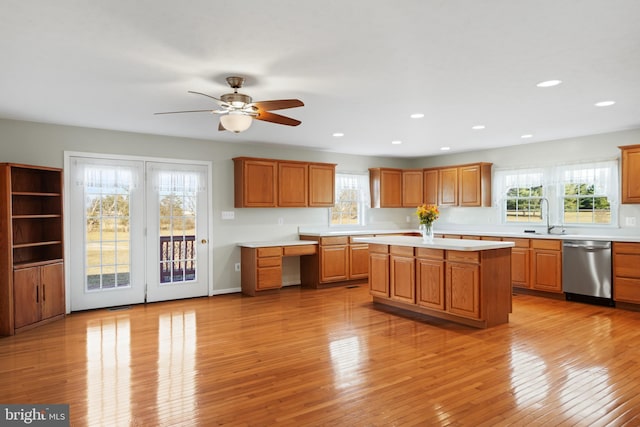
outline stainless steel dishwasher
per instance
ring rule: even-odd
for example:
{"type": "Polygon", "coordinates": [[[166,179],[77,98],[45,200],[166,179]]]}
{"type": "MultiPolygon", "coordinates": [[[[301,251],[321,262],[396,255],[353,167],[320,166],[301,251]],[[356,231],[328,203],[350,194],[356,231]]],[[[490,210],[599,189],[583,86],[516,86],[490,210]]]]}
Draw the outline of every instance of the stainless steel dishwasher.
{"type": "Polygon", "coordinates": [[[611,241],[577,240],[564,240],[563,245],[562,278],[563,288],[567,300],[572,300],[603,305],[614,306],[612,295],[611,241]]]}

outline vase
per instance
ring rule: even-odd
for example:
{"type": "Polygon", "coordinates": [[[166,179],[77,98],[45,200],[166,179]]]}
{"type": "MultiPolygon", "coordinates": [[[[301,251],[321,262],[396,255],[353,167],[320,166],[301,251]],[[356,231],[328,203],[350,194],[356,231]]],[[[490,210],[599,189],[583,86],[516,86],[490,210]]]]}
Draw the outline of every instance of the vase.
{"type": "Polygon", "coordinates": [[[422,238],[424,243],[432,243],[433,241],[434,236],[433,229],[433,225],[432,223],[429,223],[425,224],[420,224],[420,229],[422,233],[422,238]]]}

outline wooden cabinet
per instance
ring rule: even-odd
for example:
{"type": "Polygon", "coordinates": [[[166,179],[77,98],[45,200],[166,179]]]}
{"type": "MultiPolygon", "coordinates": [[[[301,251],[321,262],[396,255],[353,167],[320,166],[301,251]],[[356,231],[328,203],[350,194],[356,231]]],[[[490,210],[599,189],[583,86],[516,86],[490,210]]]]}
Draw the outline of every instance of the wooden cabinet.
{"type": "Polygon", "coordinates": [[[558,293],[562,293],[562,242],[559,240],[531,239],[531,246],[532,252],[531,266],[532,270],[531,275],[531,288],[537,290],[558,293]]]}
{"type": "Polygon", "coordinates": [[[278,166],[277,161],[265,159],[239,158],[234,159],[234,207],[238,208],[251,207],[277,207],[278,179],[278,166]]]}
{"type": "Polygon", "coordinates": [[[335,203],[335,164],[314,163],[310,163],[308,167],[309,175],[309,184],[308,205],[311,207],[333,207],[335,203]]]}
{"type": "Polygon", "coordinates": [[[447,293],[446,307],[447,311],[454,314],[476,319],[480,319],[480,277],[479,252],[469,252],[447,251],[446,274],[446,295],[447,293]]]}
{"type": "Polygon", "coordinates": [[[621,150],[621,156],[622,198],[622,203],[640,203],[640,145],[632,145],[619,147],[621,150]]]}
{"type": "Polygon", "coordinates": [[[640,243],[613,242],[613,288],[615,301],[640,304],[640,243]]]}
{"type": "Polygon", "coordinates": [[[512,284],[514,287],[525,288],[531,288],[530,273],[530,266],[531,252],[529,239],[515,238],[504,238],[503,241],[512,241],[516,246],[512,248],[511,259],[511,270],[512,284]]]}
{"type": "Polygon", "coordinates": [[[458,206],[458,167],[451,167],[449,168],[442,168],[438,170],[438,204],[442,206],[458,206]]]}
{"type": "Polygon", "coordinates": [[[0,335],[11,335],[23,328],[27,328],[64,316],[65,310],[63,254],[63,214],[62,169],[15,164],[2,164],[0,174],[0,335]]]}
{"type": "Polygon", "coordinates": [[[458,199],[460,206],[472,207],[491,206],[491,163],[479,163],[474,164],[459,166],[458,176],[459,182],[458,199]]]}
{"type": "Polygon", "coordinates": [[[348,280],[348,264],[349,256],[347,240],[348,242],[348,236],[341,236],[339,237],[321,237],[319,250],[320,258],[320,282],[322,283],[348,280]]]}
{"type": "Polygon", "coordinates": [[[420,306],[441,310],[445,310],[445,272],[444,251],[438,249],[416,248],[416,293],[416,303],[420,306]]]}
{"type": "Polygon", "coordinates": [[[416,207],[423,204],[423,173],[422,168],[418,170],[402,170],[402,207],[416,207]]]}
{"type": "Polygon", "coordinates": [[[282,207],[306,207],[308,204],[308,164],[301,162],[285,162],[281,161],[277,163],[278,167],[278,201],[277,206],[282,207]]]}
{"type": "Polygon", "coordinates": [[[414,249],[413,247],[390,245],[390,252],[389,260],[390,270],[390,298],[395,300],[412,304],[415,303],[415,272],[414,249]]]}
{"type": "Polygon", "coordinates": [[[368,277],[369,269],[369,253],[368,244],[355,242],[353,241],[353,237],[349,237],[349,280],[360,279],[365,279],[368,277]]]}
{"type": "Polygon", "coordinates": [[[239,208],[262,207],[329,207],[334,205],[335,177],[335,164],[303,162],[242,157],[233,158],[234,164],[234,207],[239,208]]]}
{"type": "Polygon", "coordinates": [[[438,178],[439,174],[438,169],[424,169],[423,172],[423,193],[424,191],[423,201],[425,204],[434,205],[438,205],[438,195],[439,183],[438,178]]]}
{"type": "Polygon", "coordinates": [[[64,315],[65,311],[64,283],[63,278],[63,263],[56,263],[39,266],[19,269],[14,270],[15,330],[26,327],[44,320],[64,315]]]}
{"type": "Polygon", "coordinates": [[[388,245],[374,244],[369,244],[369,289],[371,295],[386,298],[388,298],[390,289],[389,284],[389,249],[388,245]]]}
{"type": "Polygon", "coordinates": [[[369,172],[371,199],[371,208],[385,208],[402,207],[402,169],[380,168],[370,168],[369,172]]]}

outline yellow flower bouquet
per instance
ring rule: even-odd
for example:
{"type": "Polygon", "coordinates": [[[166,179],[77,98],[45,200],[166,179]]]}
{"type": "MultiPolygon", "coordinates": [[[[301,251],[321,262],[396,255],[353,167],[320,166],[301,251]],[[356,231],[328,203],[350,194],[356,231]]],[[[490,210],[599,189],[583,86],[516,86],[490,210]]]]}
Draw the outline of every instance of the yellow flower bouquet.
{"type": "Polygon", "coordinates": [[[437,205],[428,205],[424,204],[417,207],[416,211],[416,215],[418,216],[420,224],[431,225],[439,216],[439,211],[437,205]]]}

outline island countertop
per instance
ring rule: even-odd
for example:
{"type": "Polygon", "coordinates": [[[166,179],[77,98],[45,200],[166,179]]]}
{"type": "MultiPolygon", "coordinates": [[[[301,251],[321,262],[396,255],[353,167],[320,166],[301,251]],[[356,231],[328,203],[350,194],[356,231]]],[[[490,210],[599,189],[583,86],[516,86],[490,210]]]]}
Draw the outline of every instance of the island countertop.
{"type": "Polygon", "coordinates": [[[432,243],[427,243],[423,242],[422,237],[404,236],[382,236],[378,237],[355,237],[352,239],[356,242],[378,244],[417,247],[436,249],[462,251],[480,251],[513,247],[516,245],[512,242],[495,241],[481,240],[453,239],[439,238],[434,238],[432,243]]]}

